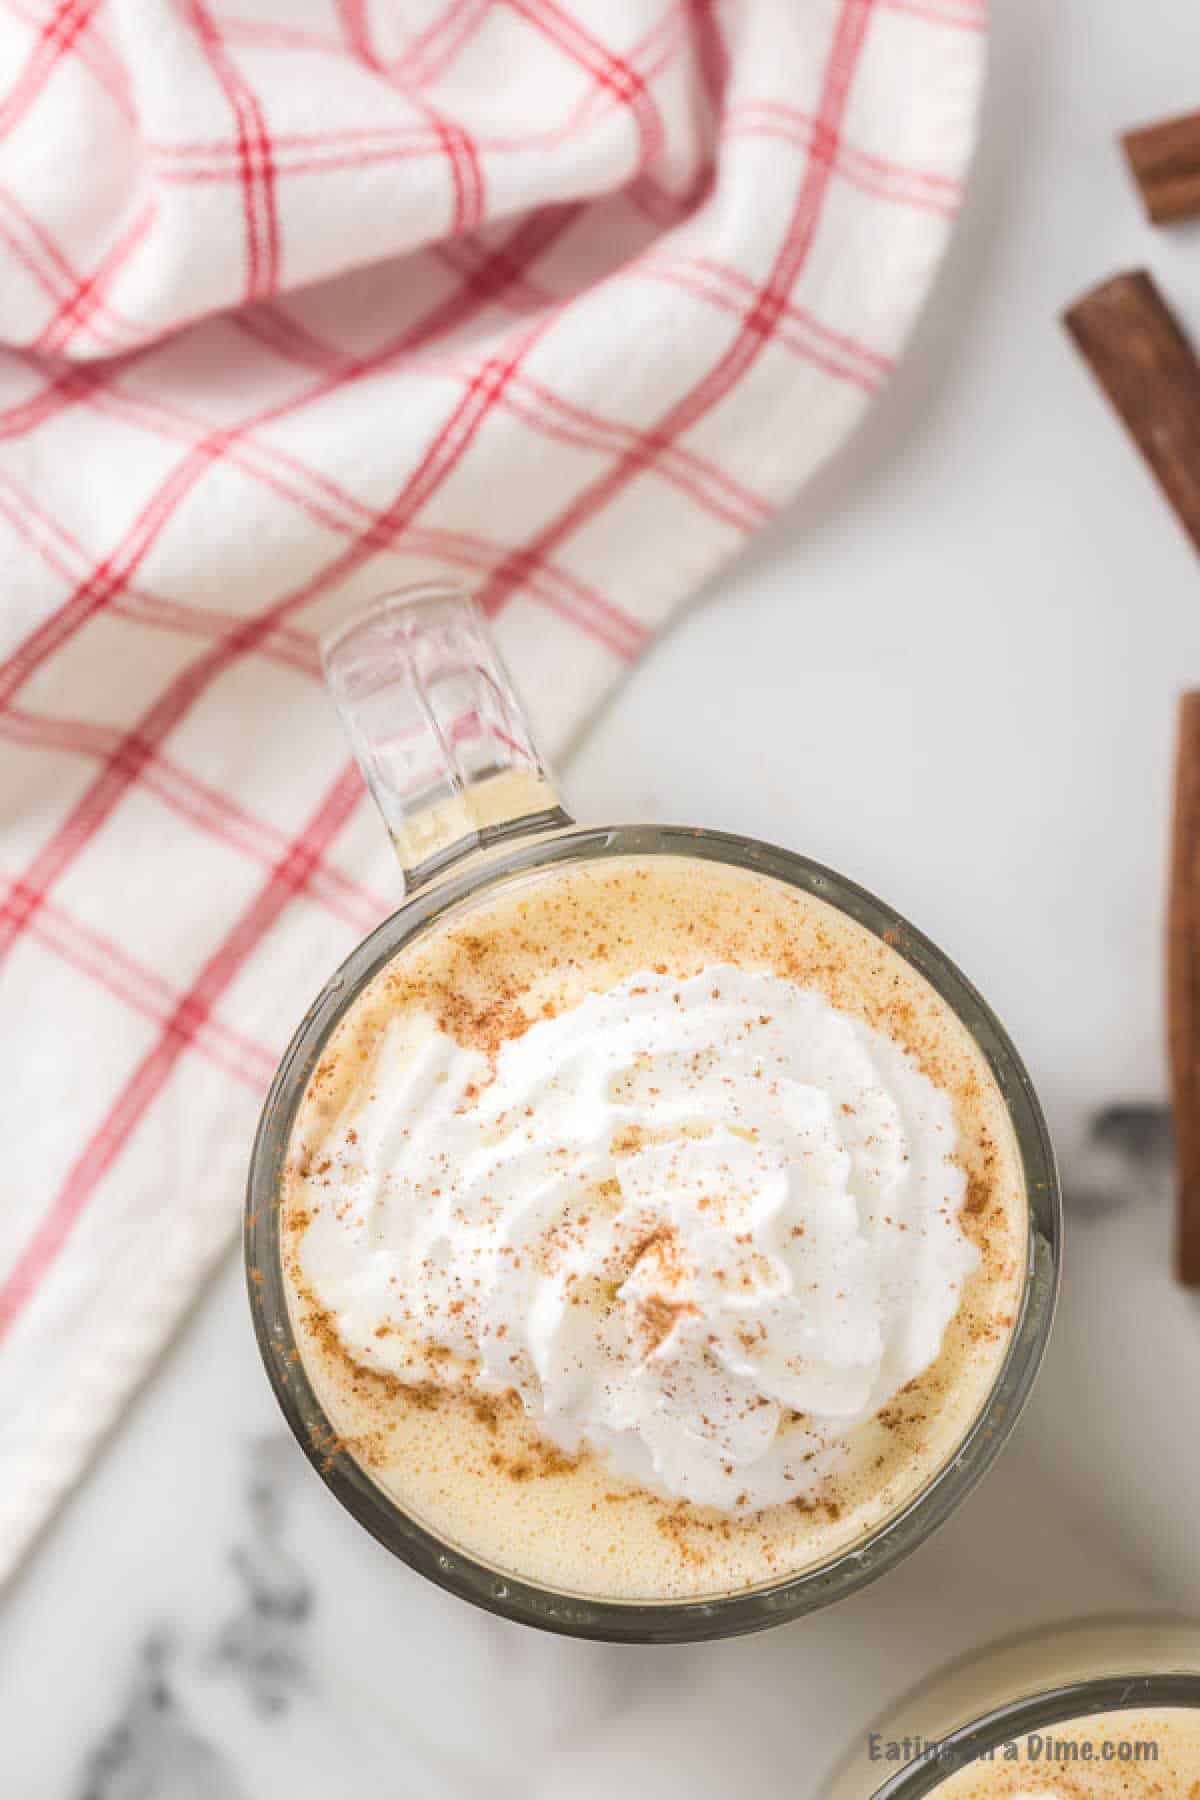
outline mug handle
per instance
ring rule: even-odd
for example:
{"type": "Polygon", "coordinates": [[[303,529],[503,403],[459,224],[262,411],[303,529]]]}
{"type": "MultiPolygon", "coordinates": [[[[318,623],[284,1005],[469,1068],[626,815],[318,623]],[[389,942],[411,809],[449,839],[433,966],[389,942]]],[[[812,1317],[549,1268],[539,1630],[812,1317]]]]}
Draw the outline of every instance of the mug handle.
{"type": "Polygon", "coordinates": [[[400,861],[407,896],[466,856],[504,841],[571,825],[481,612],[466,588],[450,581],[424,583],[383,595],[321,642],[321,655],[326,681],[363,776],[385,822],[400,861]]]}

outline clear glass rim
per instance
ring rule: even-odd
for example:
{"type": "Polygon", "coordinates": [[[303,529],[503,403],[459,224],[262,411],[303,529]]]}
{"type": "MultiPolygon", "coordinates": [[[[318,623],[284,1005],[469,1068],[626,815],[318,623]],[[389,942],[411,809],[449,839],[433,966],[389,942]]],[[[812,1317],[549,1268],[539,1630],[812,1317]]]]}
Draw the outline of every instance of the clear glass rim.
{"type": "Polygon", "coordinates": [[[1088,1716],[1135,1709],[1200,1708],[1200,1672],[1158,1672],[1150,1674],[1134,1672],[1076,1680],[1007,1702],[969,1721],[940,1739],[938,1755],[901,1769],[875,1790],[870,1800],[922,1800],[980,1756],[1011,1741],[1088,1716]]]}
{"type": "Polygon", "coordinates": [[[558,1633],[612,1642],[677,1643],[738,1635],[790,1620],[846,1597],[902,1560],[942,1524],[994,1461],[1025,1403],[1048,1341],[1058,1292],[1062,1238],[1062,1200],[1048,1128],[1025,1066],[996,1015],[948,957],[891,908],[854,882],[797,853],[744,837],[679,826],[590,827],[526,843],[414,896],[358,946],[325,985],[295,1033],[268,1093],[253,1147],[248,1180],[244,1240],[251,1311],[260,1352],[284,1416],[309,1460],[338,1499],[382,1545],[438,1585],[496,1615],[558,1633]],[[981,1048],[1005,1097],[1022,1159],[1029,1205],[1029,1240],[1025,1286],[1013,1336],[992,1391],[956,1453],[923,1490],[875,1531],[825,1562],[763,1588],[679,1601],[609,1600],[556,1592],[490,1567],[438,1538],[400,1509],[350,1456],[326,1453],[337,1434],[308,1382],[291,1328],[280,1255],[279,1178],[295,1115],[321,1049],[360,991],[404,944],[462,901],[522,873],[575,862],[658,854],[712,860],[764,874],[822,899],[887,941],[945,1000],[981,1048]]]}

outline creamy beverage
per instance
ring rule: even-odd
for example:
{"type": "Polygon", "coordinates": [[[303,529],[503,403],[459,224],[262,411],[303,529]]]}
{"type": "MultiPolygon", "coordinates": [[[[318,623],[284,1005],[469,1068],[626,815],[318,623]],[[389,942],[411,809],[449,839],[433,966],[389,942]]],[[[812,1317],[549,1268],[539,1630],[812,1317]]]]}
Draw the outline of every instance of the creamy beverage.
{"type": "Polygon", "coordinates": [[[937,1800],[1111,1800],[1196,1800],[1200,1793],[1200,1710],[1171,1707],[1121,1709],[1064,1721],[1027,1735],[1014,1745],[1014,1761],[992,1756],[950,1777],[935,1789],[937,1800]]]}
{"type": "Polygon", "coordinates": [[[541,869],[477,897],[401,950],[350,1007],[313,1071],[289,1145],[282,1202],[284,1271],[298,1352],[339,1443],[406,1514],[478,1561],[548,1588],[596,1597],[671,1601],[753,1588],[804,1570],[854,1545],[916,1496],[948,1462],[987,1399],[1004,1358],[1024,1287],[1028,1219],[1021,1164],[1007,1108],[982,1053],[948,1006],[895,950],[830,906],[785,884],[716,862],[662,854],[541,869]]]}
{"type": "Polygon", "coordinates": [[[1167,1800],[1200,1800],[1200,1625],[1180,1619],[1115,1619],[1089,1621],[998,1643],[953,1664],[895,1705],[866,1731],[832,1782],[828,1800],[870,1800],[879,1793],[902,1800],[928,1795],[933,1800],[1167,1800]],[[965,1746],[957,1732],[974,1739],[965,1746]]]}

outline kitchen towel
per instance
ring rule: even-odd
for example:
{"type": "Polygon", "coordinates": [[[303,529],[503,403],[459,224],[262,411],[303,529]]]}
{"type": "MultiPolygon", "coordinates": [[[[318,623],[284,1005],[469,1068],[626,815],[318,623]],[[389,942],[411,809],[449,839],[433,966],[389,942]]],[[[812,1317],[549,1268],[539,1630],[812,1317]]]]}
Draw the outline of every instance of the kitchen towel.
{"type": "Polygon", "coordinates": [[[108,1430],[235,1230],[249,1142],[273,1064],[320,980],[388,908],[391,856],[318,684],[317,638],[368,596],[433,573],[458,573],[479,592],[551,757],[685,598],[830,456],[887,377],[948,238],[973,140],[987,30],[979,0],[0,0],[0,1031],[0,1576],[12,1568],[108,1430]]]}

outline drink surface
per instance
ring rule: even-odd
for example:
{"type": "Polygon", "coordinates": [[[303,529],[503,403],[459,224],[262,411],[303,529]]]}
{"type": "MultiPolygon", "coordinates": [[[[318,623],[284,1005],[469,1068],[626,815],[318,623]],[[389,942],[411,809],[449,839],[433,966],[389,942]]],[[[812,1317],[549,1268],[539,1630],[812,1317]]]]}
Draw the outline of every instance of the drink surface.
{"type": "Polygon", "coordinates": [[[1165,1800],[1196,1800],[1200,1793],[1200,1707],[1189,1694],[1151,1705],[1145,1685],[1161,1676],[1186,1677],[1200,1703],[1200,1623],[1174,1618],[1102,1617],[1005,1639],[956,1661],[901,1698],[865,1728],[832,1779],[828,1800],[870,1800],[904,1770],[920,1778],[932,1769],[945,1777],[921,1788],[939,1800],[1082,1800],[1086,1796],[1161,1796],[1165,1800]],[[993,1715],[1002,1715],[988,1732],[989,1754],[961,1767],[962,1751],[951,1735],[993,1715]],[[1003,1713],[1033,1701],[1040,1717],[1060,1718],[1027,1730],[1003,1713]],[[1090,1714],[1080,1701],[1079,1688],[1100,1683],[1090,1714]]]}
{"type": "Polygon", "coordinates": [[[1029,1227],[1019,1157],[1005,1104],[980,1050],[944,1002],[893,949],[828,905],[774,880],[724,865],[662,855],[540,871],[476,899],[403,949],[357,1000],[326,1047],[299,1112],[284,1174],[284,1258],[294,1330],[309,1378],[343,1445],[409,1515],[479,1560],[544,1586],[597,1597],[671,1601],[760,1586],[819,1563],[860,1540],[917,1494],[952,1456],[994,1385],[1020,1304],[1029,1227]]]}
{"type": "Polygon", "coordinates": [[[1009,1753],[996,1752],[991,1758],[960,1771],[935,1788],[936,1800],[1118,1800],[1195,1800],[1200,1790],[1200,1709],[1172,1707],[1123,1709],[1064,1721],[1017,1740],[1009,1753]]]}

